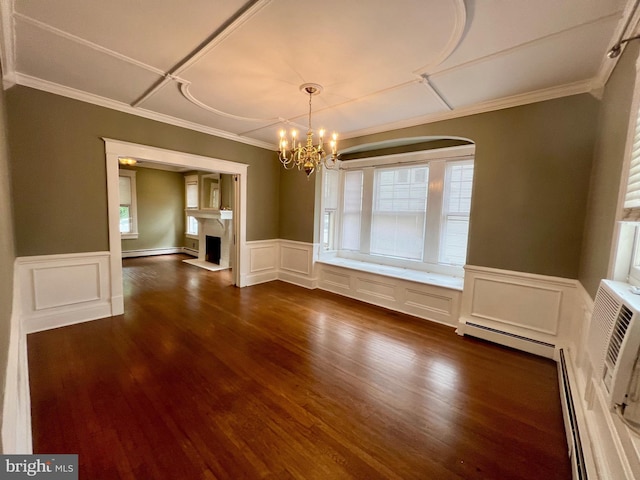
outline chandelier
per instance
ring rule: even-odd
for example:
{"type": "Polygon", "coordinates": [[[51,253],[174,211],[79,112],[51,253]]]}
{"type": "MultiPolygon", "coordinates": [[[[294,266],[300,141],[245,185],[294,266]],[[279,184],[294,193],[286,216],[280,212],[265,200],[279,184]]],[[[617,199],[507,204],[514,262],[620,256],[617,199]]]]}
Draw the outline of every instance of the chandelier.
{"type": "Polygon", "coordinates": [[[280,160],[285,169],[291,169],[297,166],[299,170],[304,170],[308,177],[316,170],[323,166],[326,168],[333,168],[338,160],[337,147],[337,134],[333,133],[332,138],[329,143],[330,149],[329,153],[325,152],[323,145],[325,132],[323,129],[319,130],[319,143],[315,147],[313,144],[313,131],[311,125],[311,111],[312,96],[318,94],[323,90],[319,84],[307,83],[300,86],[301,91],[308,93],[309,99],[308,132],[307,130],[306,144],[297,140],[297,130],[292,130],[290,135],[291,137],[290,143],[285,137],[286,133],[284,129],[280,131],[279,149],[278,152],[280,160]]]}

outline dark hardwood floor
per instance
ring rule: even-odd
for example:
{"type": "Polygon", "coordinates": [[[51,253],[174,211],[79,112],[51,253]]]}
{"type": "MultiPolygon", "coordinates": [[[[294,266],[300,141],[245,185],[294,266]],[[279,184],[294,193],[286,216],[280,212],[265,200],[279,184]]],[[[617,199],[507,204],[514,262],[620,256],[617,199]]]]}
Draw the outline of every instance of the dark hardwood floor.
{"type": "Polygon", "coordinates": [[[34,442],[35,453],[79,453],[80,479],[346,479],[567,479],[571,477],[559,400],[556,367],[551,361],[455,334],[453,329],[324,292],[276,282],[239,289],[231,285],[229,272],[211,272],[180,262],[187,256],[177,255],[124,260],[126,314],[28,336],[28,344],[34,442]]]}

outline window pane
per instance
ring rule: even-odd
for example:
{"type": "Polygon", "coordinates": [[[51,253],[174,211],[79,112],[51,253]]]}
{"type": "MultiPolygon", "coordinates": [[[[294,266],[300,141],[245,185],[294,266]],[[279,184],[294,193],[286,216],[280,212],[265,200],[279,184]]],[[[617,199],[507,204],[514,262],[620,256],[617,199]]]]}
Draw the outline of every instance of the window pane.
{"type": "Polygon", "coordinates": [[[325,250],[332,250],[333,248],[334,229],[335,217],[335,211],[329,210],[325,210],[323,218],[323,246],[325,250]]]}
{"type": "Polygon", "coordinates": [[[186,208],[198,208],[199,204],[198,203],[198,182],[190,182],[186,184],[186,208]]]}
{"type": "Polygon", "coordinates": [[[119,225],[120,233],[131,233],[131,223],[130,206],[126,205],[120,205],[119,210],[119,225]]]}
{"type": "Polygon", "coordinates": [[[344,199],[342,223],[342,249],[360,251],[360,236],[361,222],[362,200],[362,193],[363,171],[347,171],[345,175],[344,199]]]}
{"type": "Polygon", "coordinates": [[[324,208],[327,209],[334,210],[338,208],[338,204],[339,192],[338,188],[339,186],[339,172],[336,170],[330,170],[326,169],[328,170],[324,170],[325,174],[324,193],[324,208]]]}
{"type": "Polygon", "coordinates": [[[120,204],[131,205],[132,201],[131,186],[131,178],[126,176],[119,176],[119,200],[120,204]]]}
{"type": "Polygon", "coordinates": [[[186,233],[190,235],[198,235],[198,222],[196,218],[192,216],[187,216],[187,229],[186,233]]]}
{"type": "Polygon", "coordinates": [[[424,166],[381,169],[376,170],[374,180],[374,192],[371,233],[371,254],[391,256],[416,260],[422,260],[423,256],[428,184],[428,167],[424,166]]]}
{"type": "Polygon", "coordinates": [[[474,166],[472,162],[458,162],[448,164],[445,177],[445,195],[443,209],[443,217],[441,243],[439,259],[440,263],[456,265],[464,265],[466,258],[469,221],[474,166]]]}

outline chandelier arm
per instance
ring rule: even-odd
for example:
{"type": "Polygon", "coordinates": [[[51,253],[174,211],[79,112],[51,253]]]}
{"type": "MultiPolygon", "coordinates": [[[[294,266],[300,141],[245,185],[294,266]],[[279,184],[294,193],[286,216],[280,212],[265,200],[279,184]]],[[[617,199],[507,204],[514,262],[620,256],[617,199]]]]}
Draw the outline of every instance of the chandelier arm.
{"type": "Polygon", "coordinates": [[[334,132],[333,138],[330,142],[331,152],[326,154],[323,145],[324,130],[322,128],[319,133],[319,141],[316,147],[313,143],[312,114],[312,96],[321,92],[322,86],[315,84],[305,84],[300,87],[300,91],[306,91],[309,95],[308,128],[306,139],[306,143],[302,138],[298,141],[295,131],[292,132],[291,145],[290,149],[286,149],[287,143],[284,129],[280,133],[280,143],[279,158],[285,169],[291,169],[297,166],[299,170],[304,170],[308,179],[313,172],[321,170],[323,166],[328,169],[334,168],[338,159],[337,150],[337,137],[334,132]]]}

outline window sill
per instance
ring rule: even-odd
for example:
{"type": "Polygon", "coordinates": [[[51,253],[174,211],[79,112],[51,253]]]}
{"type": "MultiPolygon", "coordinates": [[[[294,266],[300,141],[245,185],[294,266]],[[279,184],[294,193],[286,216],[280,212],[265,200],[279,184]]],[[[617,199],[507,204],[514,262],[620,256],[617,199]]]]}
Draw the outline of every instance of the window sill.
{"type": "Polygon", "coordinates": [[[185,237],[190,239],[199,240],[199,236],[197,235],[186,233],[185,232],[185,237]]]}
{"type": "Polygon", "coordinates": [[[406,280],[455,290],[462,291],[463,287],[464,279],[460,277],[456,277],[442,274],[421,271],[398,267],[389,266],[337,257],[331,258],[323,258],[318,260],[318,263],[356,270],[364,272],[406,280]]]}
{"type": "Polygon", "coordinates": [[[138,233],[130,233],[128,234],[121,234],[121,240],[127,240],[134,239],[138,239],[138,233]]]}

